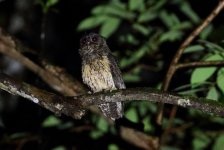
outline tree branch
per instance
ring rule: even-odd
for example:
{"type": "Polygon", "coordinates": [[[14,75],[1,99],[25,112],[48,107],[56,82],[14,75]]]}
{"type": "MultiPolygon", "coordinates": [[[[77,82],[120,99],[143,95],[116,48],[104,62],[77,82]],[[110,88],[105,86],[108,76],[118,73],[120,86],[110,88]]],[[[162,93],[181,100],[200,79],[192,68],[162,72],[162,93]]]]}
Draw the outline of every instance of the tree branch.
{"type": "Polygon", "coordinates": [[[41,78],[50,86],[57,91],[63,94],[63,95],[74,96],[84,92],[84,88],[82,84],[73,78],[68,74],[66,73],[64,69],[60,68],[60,67],[45,63],[45,65],[41,66],[35,63],[28,58],[24,56],[24,55],[20,53],[27,49],[29,49],[24,46],[16,39],[6,33],[0,28],[0,53],[1,53],[8,56],[21,63],[30,70],[35,73],[41,78]]]}
{"type": "MultiPolygon", "coordinates": [[[[66,73],[64,69],[57,66],[52,65],[46,62],[42,62],[43,66],[37,64],[23,55],[22,53],[25,52],[34,53],[34,51],[22,45],[19,41],[8,34],[2,31],[0,27],[0,53],[8,56],[16,60],[21,63],[30,70],[37,74],[39,76],[50,86],[57,91],[64,95],[71,96],[79,95],[85,93],[85,90],[83,86],[80,82],[76,80],[70,75],[66,73]]],[[[19,82],[21,81],[16,81],[2,74],[0,74],[4,78],[2,78],[5,83],[0,85],[1,88],[16,95],[19,95],[28,99],[34,102],[34,103],[38,102],[39,105],[59,115],[63,113],[74,118],[79,119],[84,115],[84,110],[74,109],[69,107],[69,104],[61,104],[63,97],[41,90],[25,83],[19,82]],[[67,111],[66,108],[67,107],[72,111],[67,111]],[[63,109],[59,106],[63,106],[64,111],[60,109],[63,109]],[[18,92],[12,90],[16,88],[18,92]],[[59,103],[55,103],[59,101],[59,103]]],[[[133,136],[126,137],[125,140],[129,141],[133,144],[144,149],[147,144],[143,146],[135,143],[135,138],[131,137],[135,136],[136,130],[132,129],[133,136]]],[[[100,111],[93,106],[89,109],[93,112],[102,115],[100,111]]],[[[122,133],[129,132],[131,129],[123,127],[122,129],[122,133]]],[[[144,133],[140,133],[145,136],[143,137],[148,137],[145,143],[149,143],[148,139],[152,137],[144,133]]],[[[148,145],[148,149],[151,149],[152,145],[148,145]]],[[[154,145],[153,147],[158,147],[158,145],[154,145]]]]}
{"type": "Polygon", "coordinates": [[[213,67],[224,66],[224,61],[200,61],[198,62],[194,62],[186,63],[178,64],[176,65],[176,69],[188,68],[191,67],[189,68],[202,67],[213,67]]]}
{"type": "Polygon", "coordinates": [[[92,94],[83,95],[72,97],[65,97],[61,96],[42,90],[23,82],[17,81],[4,74],[0,74],[0,88],[12,94],[21,96],[32,101],[33,102],[57,114],[64,114],[72,117],[76,119],[82,118],[79,116],[75,116],[76,113],[83,109],[88,109],[92,105],[98,105],[102,103],[118,102],[125,101],[143,100],[151,102],[155,102],[164,103],[175,105],[187,108],[193,108],[202,111],[206,113],[212,113],[218,116],[224,117],[224,104],[203,98],[190,97],[186,96],[180,96],[166,92],[162,92],[162,91],[150,88],[131,88],[122,90],[118,90],[110,92],[104,92],[92,94]]]}

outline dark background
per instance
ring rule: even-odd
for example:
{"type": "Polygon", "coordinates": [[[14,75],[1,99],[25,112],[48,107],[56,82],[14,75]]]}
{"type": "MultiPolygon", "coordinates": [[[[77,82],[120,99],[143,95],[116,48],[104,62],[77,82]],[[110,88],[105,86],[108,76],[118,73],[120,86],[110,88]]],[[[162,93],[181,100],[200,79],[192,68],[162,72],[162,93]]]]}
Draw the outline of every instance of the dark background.
{"type": "MultiPolygon", "coordinates": [[[[81,60],[78,53],[79,45],[79,40],[82,35],[91,31],[98,32],[99,28],[95,28],[85,31],[78,32],[77,27],[83,19],[90,16],[91,9],[96,6],[102,4],[106,4],[110,0],[99,0],[95,1],[89,0],[83,0],[79,1],[71,0],[61,0],[55,5],[45,14],[42,11],[42,7],[34,1],[26,0],[0,0],[0,26],[9,33],[17,38],[26,46],[35,50],[35,54],[25,53],[26,56],[37,62],[41,58],[46,59],[52,63],[64,68],[77,79],[81,81],[81,60]],[[42,32],[46,35],[44,40],[40,38],[42,32]]],[[[109,144],[114,143],[121,149],[138,149],[120,138],[118,134],[109,131],[104,133],[100,138],[93,139],[90,135],[91,130],[96,130],[96,122],[93,121],[95,116],[89,112],[82,120],[74,120],[65,116],[58,117],[61,126],[55,126],[47,127],[43,126],[43,121],[48,117],[54,114],[24,99],[10,95],[5,92],[1,91],[0,98],[0,149],[5,150],[24,149],[41,150],[57,148],[60,149],[71,149],[75,150],[90,149],[107,149],[109,144]]],[[[150,66],[148,70],[143,68],[139,75],[141,80],[137,82],[132,82],[126,81],[127,87],[149,86],[154,87],[161,83],[164,77],[171,59],[185,37],[197,26],[193,24],[192,28],[186,30],[180,40],[160,44],[158,50],[141,59],[137,63],[150,66]],[[159,70],[156,70],[156,62],[158,58],[164,63],[159,70]]],[[[7,57],[1,55],[0,61],[1,71],[10,75],[15,78],[47,90],[52,91],[40,78],[17,62],[7,57]]],[[[184,118],[184,123],[192,123],[198,126],[197,130],[201,133],[200,127],[207,129],[212,129],[222,130],[222,124],[207,124],[208,118],[198,115],[187,117],[188,111],[182,108],[178,114],[178,118],[184,118]]],[[[213,9],[217,5],[218,1],[211,1],[198,0],[196,1],[188,1],[192,8],[201,19],[205,18],[213,9]]],[[[207,40],[214,42],[218,42],[224,39],[223,20],[224,14],[222,12],[213,23],[214,28],[207,40]]],[[[170,136],[169,145],[185,149],[192,149],[192,139],[196,136],[192,133],[192,128],[184,131],[184,141],[175,143],[175,139],[180,135],[170,136]]],[[[119,43],[117,37],[126,31],[121,27],[117,32],[113,33],[107,40],[109,46],[113,52],[122,51],[126,46],[119,43]]],[[[189,82],[190,75],[183,71],[177,73],[174,80],[171,85],[171,89],[185,83],[189,82]]],[[[180,13],[178,8],[167,5],[164,9],[166,9],[176,14],[180,13]]],[[[127,73],[132,69],[133,65],[122,69],[122,73],[127,73]]],[[[162,26],[160,21],[156,21],[152,24],[159,27],[162,26]]],[[[186,16],[179,14],[180,19],[186,20],[186,16]]],[[[121,52],[118,59],[120,59],[125,56],[121,52]]],[[[127,109],[132,107],[135,108],[138,106],[127,105],[127,109]]],[[[188,55],[184,55],[183,60],[188,59],[188,55]]],[[[144,39],[142,36],[138,36],[140,41],[144,39]]],[[[212,148],[212,143],[208,143],[208,147],[212,148]]],[[[169,112],[171,107],[169,105],[166,112],[169,112]]],[[[190,56],[190,58],[198,57],[195,55],[194,57],[190,56]]],[[[152,118],[156,114],[152,114],[152,118]]],[[[122,26],[125,26],[123,22],[122,26]]]]}

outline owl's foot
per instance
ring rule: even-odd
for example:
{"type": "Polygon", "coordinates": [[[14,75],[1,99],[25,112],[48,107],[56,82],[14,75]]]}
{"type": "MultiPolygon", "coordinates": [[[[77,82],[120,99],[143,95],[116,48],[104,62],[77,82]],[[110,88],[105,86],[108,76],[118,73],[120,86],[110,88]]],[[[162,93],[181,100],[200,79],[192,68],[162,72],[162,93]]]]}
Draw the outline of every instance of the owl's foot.
{"type": "Polygon", "coordinates": [[[93,94],[94,93],[90,91],[86,92],[89,94],[93,94]]]}

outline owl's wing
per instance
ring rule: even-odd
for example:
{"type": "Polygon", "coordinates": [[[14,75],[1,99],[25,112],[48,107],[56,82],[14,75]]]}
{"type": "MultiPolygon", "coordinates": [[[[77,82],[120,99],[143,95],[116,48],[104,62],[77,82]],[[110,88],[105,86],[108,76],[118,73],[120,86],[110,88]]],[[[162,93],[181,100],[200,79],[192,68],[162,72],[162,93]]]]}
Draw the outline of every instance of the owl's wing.
{"type": "Polygon", "coordinates": [[[114,83],[117,89],[124,89],[126,88],[123,80],[121,72],[119,68],[116,60],[114,56],[110,53],[108,56],[108,57],[110,64],[110,68],[111,70],[114,83]]]}

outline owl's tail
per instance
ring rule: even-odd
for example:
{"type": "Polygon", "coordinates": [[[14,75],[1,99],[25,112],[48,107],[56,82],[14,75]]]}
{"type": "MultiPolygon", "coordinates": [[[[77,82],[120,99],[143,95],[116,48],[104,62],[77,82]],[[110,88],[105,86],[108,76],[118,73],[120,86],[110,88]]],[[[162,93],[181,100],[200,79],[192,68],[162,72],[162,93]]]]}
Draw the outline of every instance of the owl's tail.
{"type": "Polygon", "coordinates": [[[123,114],[123,106],[121,102],[118,102],[114,103],[110,103],[100,104],[99,107],[105,116],[109,118],[114,121],[116,119],[122,118],[123,114]]]}

